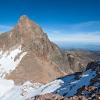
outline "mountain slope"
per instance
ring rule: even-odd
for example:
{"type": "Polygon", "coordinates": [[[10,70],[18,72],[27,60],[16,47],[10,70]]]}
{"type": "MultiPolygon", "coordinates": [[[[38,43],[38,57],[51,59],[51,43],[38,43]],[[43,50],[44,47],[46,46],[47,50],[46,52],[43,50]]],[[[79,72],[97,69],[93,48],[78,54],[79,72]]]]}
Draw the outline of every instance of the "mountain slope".
{"type": "MultiPolygon", "coordinates": [[[[45,94],[50,93],[57,94],[58,96],[58,94],[64,97],[63,99],[66,98],[71,98],[69,99],[64,99],[67,100],[88,100],[86,99],[91,100],[100,100],[100,62],[92,62],[88,64],[84,72],[78,72],[73,74],[58,78],[55,80],[51,82],[44,85],[39,83],[32,83],[28,81],[23,84],[24,85],[19,85],[11,87],[10,91],[5,93],[5,95],[0,98],[0,100],[34,100],[34,99],[35,97],[35,95],[37,99],[35,99],[36,100],[40,100],[38,98],[38,95],[42,95],[43,98],[43,96],[45,97],[44,93],[45,94]],[[85,97],[82,97],[83,96],[85,97]],[[84,99],[81,99],[82,98],[84,99]]],[[[10,84],[12,84],[11,82],[10,84]]]]}
{"type": "Polygon", "coordinates": [[[64,82],[64,83],[59,89],[54,92],[57,93],[65,97],[68,97],[76,95],[82,95],[86,96],[86,97],[91,99],[92,100],[94,99],[92,98],[96,96],[96,93],[100,93],[100,62],[92,62],[88,64],[85,71],[83,72],[77,73],[70,75],[60,78],[58,78],[64,82]]]}
{"type": "Polygon", "coordinates": [[[0,62],[1,68],[0,66],[1,72],[1,77],[4,77],[6,74],[6,78],[8,79],[12,79],[16,81],[16,83],[19,83],[26,80],[31,80],[45,83],[57,77],[64,75],[65,72],[60,69],[64,69],[59,67],[64,66],[65,66],[63,62],[64,60],[62,52],[60,50],[57,45],[56,45],[49,40],[47,36],[39,26],[30,20],[25,16],[21,16],[19,20],[17,25],[9,32],[1,34],[0,37],[0,62]],[[9,69],[9,70],[6,71],[6,70],[9,66],[7,65],[11,65],[9,69]],[[6,63],[8,63],[9,64],[3,64],[6,63]],[[1,61],[4,61],[4,63],[3,62],[1,61]],[[12,66],[11,64],[12,62],[12,66]]]}

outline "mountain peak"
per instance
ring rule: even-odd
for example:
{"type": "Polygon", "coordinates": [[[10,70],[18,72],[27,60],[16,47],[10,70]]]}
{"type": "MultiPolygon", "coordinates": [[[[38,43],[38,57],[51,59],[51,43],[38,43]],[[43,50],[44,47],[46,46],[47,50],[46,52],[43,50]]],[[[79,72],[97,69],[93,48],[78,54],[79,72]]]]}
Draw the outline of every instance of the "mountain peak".
{"type": "MultiPolygon", "coordinates": [[[[48,36],[43,31],[41,28],[26,16],[25,15],[20,17],[18,22],[16,26],[9,32],[8,31],[6,35],[1,36],[0,41],[1,48],[0,49],[3,51],[10,50],[12,51],[8,51],[12,53],[13,48],[19,50],[18,46],[21,47],[21,53],[17,54],[16,55],[15,59],[18,59],[21,55],[21,54],[25,52],[27,53],[19,63],[20,64],[13,66],[18,68],[12,71],[8,76],[7,74],[7,78],[12,79],[14,79],[16,82],[21,82],[21,79],[29,80],[33,80],[35,81],[40,80],[38,81],[45,83],[43,82],[49,81],[55,77],[58,76],[63,75],[63,73],[59,70],[57,70],[53,67],[59,66],[57,67],[61,66],[62,63],[61,62],[63,62],[63,57],[62,53],[58,47],[59,46],[57,46],[49,40],[48,36]],[[15,74],[18,72],[20,74],[15,74]],[[38,73],[39,73],[39,75],[35,75],[38,73]],[[57,59],[58,57],[59,59],[59,60],[57,59]],[[52,67],[52,68],[50,67],[51,65],[52,67]],[[46,72],[46,74],[43,73],[46,72]],[[50,76],[52,75],[53,73],[53,76],[50,76]],[[50,75],[49,74],[47,73],[50,73],[50,75]],[[60,63],[59,62],[60,59],[60,63]],[[44,76],[44,80],[43,78],[44,76]],[[18,78],[18,81],[17,80],[18,78]]],[[[6,62],[9,60],[7,59],[4,61],[6,62]]],[[[3,58],[0,61],[0,66],[2,61],[1,61],[3,58]]],[[[8,67],[6,64],[4,67],[8,67]]],[[[14,62],[16,63],[15,60],[14,62]]],[[[12,59],[12,57],[10,58],[12,59]]],[[[12,64],[12,60],[11,61],[12,64]]],[[[10,60],[9,61],[10,63],[10,60]]]]}
{"type": "Polygon", "coordinates": [[[18,23],[19,27],[24,27],[24,29],[28,27],[28,28],[31,27],[32,28],[37,27],[36,23],[32,21],[25,15],[24,15],[20,17],[18,23]]]}
{"type": "Polygon", "coordinates": [[[13,29],[17,32],[13,32],[16,33],[18,36],[18,34],[26,40],[32,40],[34,36],[35,39],[37,36],[39,37],[44,34],[41,33],[43,33],[42,29],[33,21],[30,19],[25,15],[24,15],[20,17],[18,22],[15,28],[13,29]]]}
{"type": "Polygon", "coordinates": [[[24,15],[23,14],[20,18],[20,20],[25,20],[29,19],[28,16],[24,15]]]}

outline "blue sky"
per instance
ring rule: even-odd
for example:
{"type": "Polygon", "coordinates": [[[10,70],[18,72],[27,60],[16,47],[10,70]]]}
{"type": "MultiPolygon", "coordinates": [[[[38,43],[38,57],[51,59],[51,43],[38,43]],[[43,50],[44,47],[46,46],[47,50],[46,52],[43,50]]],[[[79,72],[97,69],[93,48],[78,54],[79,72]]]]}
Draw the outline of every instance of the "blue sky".
{"type": "Polygon", "coordinates": [[[29,17],[41,26],[44,30],[44,31],[48,33],[49,37],[52,41],[61,41],[68,42],[66,41],[73,42],[99,43],[98,44],[100,43],[100,0],[0,0],[0,32],[4,32],[11,29],[17,22],[19,17],[22,15],[26,15],[29,17]]]}

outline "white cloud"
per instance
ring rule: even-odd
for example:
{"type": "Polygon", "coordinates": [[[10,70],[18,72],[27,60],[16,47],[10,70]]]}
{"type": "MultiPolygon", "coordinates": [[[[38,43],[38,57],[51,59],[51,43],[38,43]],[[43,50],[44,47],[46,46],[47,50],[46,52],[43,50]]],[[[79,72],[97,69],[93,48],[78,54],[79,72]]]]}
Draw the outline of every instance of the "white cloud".
{"type": "Polygon", "coordinates": [[[53,34],[55,31],[55,33],[59,33],[60,32],[62,34],[67,34],[67,33],[69,34],[72,33],[70,34],[75,33],[79,32],[77,33],[82,32],[93,32],[100,31],[100,21],[87,21],[89,22],[85,22],[70,24],[65,23],[67,24],[62,24],[54,25],[56,24],[43,26],[44,30],[50,34],[53,34]]]}
{"type": "Polygon", "coordinates": [[[96,42],[100,43],[100,36],[96,35],[86,34],[75,34],[71,35],[65,35],[64,37],[60,38],[62,42],[63,41],[67,41],[72,42],[70,41],[75,42],[73,41],[78,42],[92,42],[90,43],[95,42],[96,42]]]}
{"type": "Polygon", "coordinates": [[[0,25],[0,33],[8,31],[12,29],[12,26],[4,25],[0,25]]]}
{"type": "Polygon", "coordinates": [[[61,41],[68,42],[66,41],[71,42],[81,42],[88,43],[86,42],[91,43],[100,43],[100,21],[91,21],[87,22],[84,22],[76,24],[72,24],[68,25],[69,24],[65,25],[60,25],[56,26],[56,25],[49,27],[48,25],[48,27],[44,29],[48,34],[51,41],[61,41]]]}
{"type": "Polygon", "coordinates": [[[100,35],[99,34],[100,32],[94,32],[96,33],[91,32],[93,33],[86,33],[88,34],[84,33],[80,33],[68,34],[50,34],[49,37],[51,41],[55,41],[68,42],[81,42],[88,43],[86,42],[91,43],[100,43],[100,35]]]}

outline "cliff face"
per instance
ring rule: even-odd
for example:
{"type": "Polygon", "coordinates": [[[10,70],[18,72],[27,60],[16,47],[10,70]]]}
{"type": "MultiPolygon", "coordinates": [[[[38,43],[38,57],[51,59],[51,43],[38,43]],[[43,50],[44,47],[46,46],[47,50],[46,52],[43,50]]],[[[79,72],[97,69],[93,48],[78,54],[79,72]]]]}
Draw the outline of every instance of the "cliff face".
{"type": "MultiPolygon", "coordinates": [[[[16,67],[15,70],[10,69],[10,72],[7,76],[6,74],[6,78],[10,79],[14,79],[15,81],[19,82],[23,80],[30,80],[44,82],[50,81],[50,80],[62,75],[64,75],[63,72],[60,67],[64,66],[63,62],[64,60],[62,52],[60,50],[57,45],[56,45],[49,40],[47,34],[43,32],[43,31],[40,27],[25,16],[21,16],[19,20],[17,25],[9,32],[1,34],[0,37],[0,48],[2,52],[1,56],[7,52],[8,52],[8,57],[11,53],[11,52],[17,49],[19,50],[20,48],[20,52],[15,56],[14,55],[14,60],[18,59],[21,55],[22,53],[26,53],[22,58],[19,63],[14,67],[16,67]]],[[[7,67],[7,65],[4,66],[7,67]]],[[[5,71],[4,71],[5,73],[7,72],[5,71]]],[[[2,66],[3,68],[3,65],[2,66]]]]}

